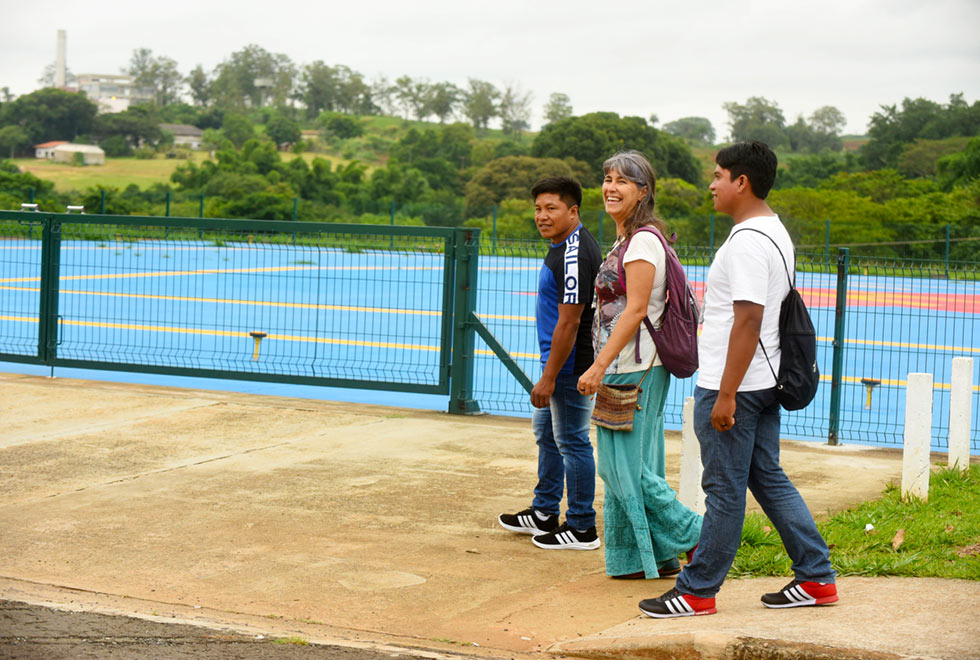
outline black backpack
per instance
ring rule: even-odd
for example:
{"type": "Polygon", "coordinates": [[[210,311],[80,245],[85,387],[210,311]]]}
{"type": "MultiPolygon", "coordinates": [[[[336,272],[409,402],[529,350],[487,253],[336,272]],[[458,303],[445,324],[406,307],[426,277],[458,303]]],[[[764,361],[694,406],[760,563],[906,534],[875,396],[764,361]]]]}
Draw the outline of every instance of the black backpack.
{"type": "Polygon", "coordinates": [[[761,338],[759,342],[776,382],[777,392],[776,397],[781,406],[787,410],[798,410],[806,407],[814,399],[819,382],[820,375],[816,359],[816,345],[815,330],[808,311],[790,276],[785,258],[775,241],[767,233],[751,228],[746,228],[738,231],[753,231],[768,237],[782,257],[790,287],[789,291],[781,304],[778,326],[779,330],[781,357],[780,367],[778,375],[773,370],[761,338]]]}

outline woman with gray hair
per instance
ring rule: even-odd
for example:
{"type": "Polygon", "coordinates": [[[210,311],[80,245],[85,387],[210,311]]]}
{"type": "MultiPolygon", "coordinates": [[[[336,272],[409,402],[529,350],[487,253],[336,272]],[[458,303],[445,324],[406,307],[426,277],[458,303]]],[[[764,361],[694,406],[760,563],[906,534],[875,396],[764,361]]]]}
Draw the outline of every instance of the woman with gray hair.
{"type": "Polygon", "coordinates": [[[593,323],[594,363],[579,379],[579,392],[593,395],[601,384],[636,384],[643,380],[631,431],[617,431],[598,426],[598,472],[604,482],[604,542],[607,575],[619,578],[655,579],[680,573],[678,556],[686,551],[690,560],[700,535],[702,517],[679,502],[675,493],[666,481],[663,414],[671,377],[660,361],[651,335],[646,329],[643,319],[647,318],[658,327],[666,305],[666,253],[659,239],[649,231],[636,231],[649,224],[664,235],[666,226],[654,213],[656,180],[654,170],[643,154],[633,150],[617,153],[603,164],[604,179],[602,189],[605,211],[615,219],[618,237],[600,268],[596,282],[596,312],[593,323]],[[625,289],[620,279],[619,262],[625,271],[625,289]]]}

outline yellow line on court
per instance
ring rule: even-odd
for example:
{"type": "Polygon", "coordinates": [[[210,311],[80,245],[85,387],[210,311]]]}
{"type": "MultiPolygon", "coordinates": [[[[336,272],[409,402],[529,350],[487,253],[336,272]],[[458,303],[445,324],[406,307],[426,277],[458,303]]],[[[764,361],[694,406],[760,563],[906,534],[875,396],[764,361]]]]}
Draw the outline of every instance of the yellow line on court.
{"type": "MultiPolygon", "coordinates": [[[[237,331],[227,331],[138,324],[130,324],[63,320],[62,324],[71,326],[94,327],[111,329],[134,330],[199,335],[251,338],[248,333],[237,331]]],[[[282,335],[270,334],[264,339],[273,340],[307,342],[337,345],[431,351],[435,352],[440,350],[439,346],[385,342],[376,342],[290,335],[282,335]]],[[[0,321],[9,321],[37,323],[37,317],[27,317],[0,315],[0,321]]],[[[905,387],[907,380],[889,379],[881,379],[881,385],[905,387]]],[[[515,358],[534,359],[540,357],[534,353],[515,352],[510,355],[515,358]]],[[[844,375],[843,382],[861,384],[861,378],[844,375]]],[[[951,390],[950,383],[934,383],[934,389],[951,390]]],[[[484,349],[475,350],[477,355],[486,356],[493,356],[494,352],[484,349]]],[[[831,381],[831,376],[823,373],[821,380],[827,382],[831,381]]],[[[980,386],[974,386],[972,390],[980,392],[980,386]]]]}
{"type": "MultiPolygon", "coordinates": [[[[401,309],[393,308],[297,303],[266,301],[258,301],[180,296],[172,296],[91,291],[65,289],[59,293],[66,294],[100,296],[201,303],[236,304],[244,305],[301,309],[316,309],[320,310],[431,316],[442,316],[442,311],[401,309]]],[[[481,317],[503,320],[534,321],[534,317],[506,315],[483,314],[481,317]]],[[[0,286],[0,290],[10,290],[34,292],[39,292],[38,288],[6,286],[0,286]]]]}

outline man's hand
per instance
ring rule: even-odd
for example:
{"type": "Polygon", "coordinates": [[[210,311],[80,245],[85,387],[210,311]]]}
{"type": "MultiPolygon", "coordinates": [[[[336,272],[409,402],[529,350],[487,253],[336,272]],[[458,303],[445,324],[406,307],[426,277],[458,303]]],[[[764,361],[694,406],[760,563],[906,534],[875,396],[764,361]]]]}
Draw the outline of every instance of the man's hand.
{"type": "Polygon", "coordinates": [[[550,400],[555,388],[555,380],[543,376],[534,386],[531,392],[531,402],[534,407],[539,408],[545,408],[550,406],[550,400]]]}
{"type": "Polygon", "coordinates": [[[712,425],[717,431],[722,432],[730,430],[735,424],[734,414],[736,409],[735,396],[723,396],[719,394],[713,407],[710,417],[712,425]]]}

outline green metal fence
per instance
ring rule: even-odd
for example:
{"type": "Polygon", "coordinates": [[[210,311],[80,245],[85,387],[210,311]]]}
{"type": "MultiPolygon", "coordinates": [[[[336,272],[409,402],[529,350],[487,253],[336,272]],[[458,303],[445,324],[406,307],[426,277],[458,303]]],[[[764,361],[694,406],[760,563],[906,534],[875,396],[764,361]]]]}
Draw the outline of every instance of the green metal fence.
{"type": "MultiPolygon", "coordinates": [[[[402,391],[446,395],[452,412],[531,413],[528,391],[540,373],[533,316],[538,273],[548,245],[542,241],[480,241],[479,230],[375,225],[37,213],[0,211],[0,360],[70,367],[402,391]]],[[[797,284],[807,298],[818,334],[818,360],[824,377],[815,403],[803,411],[785,414],[783,428],[787,437],[901,445],[906,375],[917,370],[935,374],[934,447],[946,445],[951,360],[962,355],[976,358],[974,381],[980,364],[980,294],[975,263],[851,257],[846,249],[798,254],[797,284]]],[[[679,252],[697,289],[702,286],[714,249],[681,246],[679,252]]],[[[673,381],[667,407],[667,425],[679,429],[684,398],[693,390],[694,378],[673,381]]],[[[973,451],[980,449],[980,388],[974,388],[973,451]]]]}
{"type": "Polygon", "coordinates": [[[478,230],[228,220],[0,212],[0,360],[58,366],[403,391],[450,395],[456,411],[475,411],[463,353],[474,335],[454,309],[471,299],[478,230]]]}

